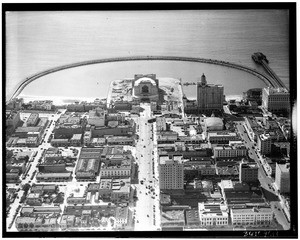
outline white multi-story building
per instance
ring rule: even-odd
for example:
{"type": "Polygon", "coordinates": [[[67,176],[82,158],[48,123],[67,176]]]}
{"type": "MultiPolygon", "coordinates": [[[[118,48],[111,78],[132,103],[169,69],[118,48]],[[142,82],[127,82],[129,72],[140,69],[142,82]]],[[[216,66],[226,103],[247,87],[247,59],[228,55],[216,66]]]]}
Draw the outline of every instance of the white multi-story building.
{"type": "Polygon", "coordinates": [[[270,225],[273,219],[273,212],[271,208],[269,207],[264,207],[260,208],[244,208],[238,209],[232,208],[230,209],[230,213],[232,225],[253,226],[259,226],[263,225],[265,226],[270,225]]]}
{"type": "Polygon", "coordinates": [[[91,135],[92,137],[91,131],[85,131],[83,138],[83,142],[85,146],[86,145],[90,144],[91,140],[91,135]]]}
{"type": "Polygon", "coordinates": [[[275,183],[280,192],[283,193],[289,193],[290,191],[290,164],[280,164],[276,163],[275,183]]]}
{"type": "Polygon", "coordinates": [[[101,178],[113,178],[126,177],[130,177],[131,173],[131,160],[124,160],[120,163],[122,164],[111,165],[107,165],[103,163],[102,164],[100,172],[101,174],[101,178]]]}
{"type": "Polygon", "coordinates": [[[170,160],[168,156],[164,157],[160,157],[159,162],[159,172],[160,180],[159,178],[160,184],[160,188],[163,189],[183,189],[184,185],[184,166],[182,160],[182,156],[175,156],[171,159],[170,160]]]}
{"type": "Polygon", "coordinates": [[[223,226],[228,225],[228,219],[227,206],[223,204],[215,203],[208,203],[200,202],[202,203],[198,203],[198,205],[200,224],[203,226],[223,226]]]}
{"type": "Polygon", "coordinates": [[[284,110],[290,111],[290,94],[286,89],[282,88],[274,88],[266,87],[268,88],[264,88],[262,92],[262,106],[267,110],[271,112],[275,112],[279,111],[284,110]]]}
{"type": "Polygon", "coordinates": [[[246,156],[247,154],[247,149],[244,145],[240,144],[233,144],[229,145],[217,146],[213,148],[213,153],[215,158],[220,158],[235,157],[246,156]]]}
{"type": "Polygon", "coordinates": [[[257,139],[258,148],[260,151],[260,153],[264,155],[267,154],[271,153],[271,139],[269,134],[261,134],[257,139]]]}

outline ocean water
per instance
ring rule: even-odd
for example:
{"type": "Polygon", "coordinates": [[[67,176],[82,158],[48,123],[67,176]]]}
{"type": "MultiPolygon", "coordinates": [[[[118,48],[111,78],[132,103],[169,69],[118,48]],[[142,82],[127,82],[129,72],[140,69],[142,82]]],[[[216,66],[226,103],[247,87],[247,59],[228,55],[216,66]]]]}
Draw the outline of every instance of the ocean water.
{"type": "MultiPolygon", "coordinates": [[[[284,10],[208,10],[202,11],[194,10],[192,11],[113,11],[103,12],[99,11],[91,12],[9,12],[6,16],[6,30],[7,36],[6,45],[7,57],[6,96],[10,96],[18,83],[30,75],[46,69],[70,63],[94,59],[123,56],[148,55],[170,55],[175,56],[198,57],[223,60],[240,64],[263,71],[261,67],[257,66],[251,59],[251,54],[260,51],[266,55],[270,62],[270,66],[288,87],[289,85],[289,60],[288,11],[284,10]]],[[[95,97],[106,97],[109,84],[111,80],[133,77],[135,73],[156,73],[158,77],[168,77],[181,78],[183,82],[195,81],[204,72],[209,83],[219,83],[224,85],[226,94],[237,95],[252,87],[263,87],[264,83],[250,74],[220,66],[199,63],[151,61],[135,61],[93,65],[66,70],[43,77],[30,84],[23,90],[22,94],[30,96],[57,96],[90,98],[95,97]]],[[[184,87],[185,94],[191,97],[195,96],[195,86],[184,87]]]]}

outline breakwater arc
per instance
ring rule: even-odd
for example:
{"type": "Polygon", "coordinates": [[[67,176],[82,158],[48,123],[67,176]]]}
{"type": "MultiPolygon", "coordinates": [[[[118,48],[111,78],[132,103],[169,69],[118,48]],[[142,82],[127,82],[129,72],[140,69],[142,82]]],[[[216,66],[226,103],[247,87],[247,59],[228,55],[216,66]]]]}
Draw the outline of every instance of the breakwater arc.
{"type": "Polygon", "coordinates": [[[129,61],[159,61],[157,60],[166,61],[183,61],[201,63],[214,64],[227,67],[233,68],[250,73],[250,74],[254,75],[264,81],[266,85],[270,85],[271,86],[276,87],[277,85],[275,80],[269,76],[262,73],[256,70],[239,64],[218,60],[202,58],[187,57],[177,56],[133,56],[129,57],[120,57],[108,58],[92,60],[85,61],[64,65],[45,70],[30,76],[20,82],[14,91],[14,92],[10,98],[7,102],[14,98],[18,96],[26,86],[35,80],[49,74],[60,71],[72,68],[95,64],[106,63],[118,62],[129,61]]]}

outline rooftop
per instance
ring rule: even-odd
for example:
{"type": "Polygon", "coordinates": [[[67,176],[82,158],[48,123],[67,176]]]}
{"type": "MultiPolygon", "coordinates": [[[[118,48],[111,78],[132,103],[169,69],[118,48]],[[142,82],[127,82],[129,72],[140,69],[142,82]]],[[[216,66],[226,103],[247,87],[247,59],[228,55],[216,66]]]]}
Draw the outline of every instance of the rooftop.
{"type": "Polygon", "coordinates": [[[171,158],[170,160],[169,156],[160,156],[159,160],[159,164],[181,164],[183,163],[182,156],[173,156],[172,160],[171,158]]]}
{"type": "Polygon", "coordinates": [[[278,88],[269,87],[265,88],[265,89],[268,94],[276,95],[274,94],[278,95],[289,94],[288,90],[284,88],[278,88]]]}
{"type": "Polygon", "coordinates": [[[220,132],[209,132],[208,135],[210,137],[216,137],[231,136],[236,136],[238,135],[234,132],[218,131],[220,132]]]}
{"type": "Polygon", "coordinates": [[[233,208],[232,207],[231,212],[235,214],[240,213],[248,214],[251,213],[255,212],[256,213],[268,213],[272,214],[273,212],[273,210],[269,207],[265,207],[263,208],[243,208],[237,209],[233,208]]]}
{"type": "Polygon", "coordinates": [[[188,210],[186,211],[186,215],[187,225],[189,222],[198,221],[199,221],[199,214],[198,210],[194,209],[190,209],[192,210],[188,210]]]}
{"type": "Polygon", "coordinates": [[[60,173],[43,173],[39,172],[38,174],[37,172],[37,177],[70,177],[72,176],[72,172],[60,173]]]}
{"type": "Polygon", "coordinates": [[[204,121],[206,126],[210,127],[215,126],[223,126],[223,122],[221,118],[215,117],[208,117],[210,118],[206,118],[204,121]]]}
{"type": "Polygon", "coordinates": [[[282,173],[290,173],[290,164],[288,163],[284,164],[277,164],[278,167],[282,173]]]}

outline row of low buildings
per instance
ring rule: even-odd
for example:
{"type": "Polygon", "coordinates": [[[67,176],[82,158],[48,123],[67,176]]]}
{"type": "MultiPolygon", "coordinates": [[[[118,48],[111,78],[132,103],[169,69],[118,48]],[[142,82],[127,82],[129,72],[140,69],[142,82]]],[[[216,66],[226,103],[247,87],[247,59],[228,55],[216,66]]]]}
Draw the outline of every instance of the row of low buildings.
{"type": "MultiPolygon", "coordinates": [[[[51,110],[54,108],[53,101],[49,100],[41,100],[37,101],[37,100],[35,101],[31,101],[26,104],[28,108],[35,110],[51,110]]],[[[22,98],[15,98],[11,100],[10,100],[6,106],[6,109],[13,110],[19,110],[23,108],[24,103],[24,99],[22,98]]]]}
{"type": "Polygon", "coordinates": [[[75,194],[77,196],[71,195],[67,198],[67,202],[69,206],[74,205],[74,206],[79,205],[84,205],[89,206],[94,204],[98,204],[100,200],[105,202],[122,203],[127,204],[129,200],[131,191],[130,178],[112,178],[108,179],[101,179],[100,183],[89,183],[89,184],[84,194],[75,194]]]}
{"type": "Polygon", "coordinates": [[[7,119],[7,126],[12,126],[14,129],[10,138],[7,140],[6,145],[8,147],[37,147],[40,143],[42,139],[43,135],[48,123],[48,118],[44,117],[39,117],[39,113],[32,113],[23,124],[22,126],[18,126],[20,123],[20,113],[14,113],[14,115],[13,119],[7,119]]]}
{"type": "Polygon", "coordinates": [[[243,227],[268,227],[274,223],[274,214],[271,208],[266,206],[257,207],[229,208],[226,204],[222,203],[215,201],[217,202],[198,202],[198,209],[192,209],[187,206],[178,206],[162,207],[162,217],[161,224],[163,229],[166,228],[179,227],[187,229],[196,228],[210,228],[243,227]]]}
{"type": "Polygon", "coordinates": [[[62,214],[60,207],[22,207],[20,215],[16,218],[15,225],[18,231],[30,231],[35,232],[40,231],[44,232],[51,231],[56,231],[69,229],[69,230],[81,228],[100,227],[106,227],[112,223],[113,229],[121,229],[128,225],[128,219],[129,211],[128,207],[118,207],[112,206],[110,207],[93,205],[95,206],[85,206],[79,207],[73,206],[67,207],[62,214]],[[114,220],[111,223],[110,220],[114,220]]]}
{"type": "Polygon", "coordinates": [[[106,102],[96,98],[94,102],[89,102],[83,101],[81,102],[77,101],[73,104],[68,104],[67,107],[67,111],[72,112],[87,112],[94,109],[98,108],[102,108],[105,109],[106,107],[106,102]]]}
{"type": "Polygon", "coordinates": [[[55,147],[77,146],[82,146],[82,141],[84,141],[84,145],[90,147],[100,147],[106,145],[134,145],[135,141],[133,137],[123,136],[110,136],[99,138],[91,138],[88,142],[86,139],[86,133],[83,138],[81,134],[73,134],[73,135],[70,139],[66,138],[58,139],[52,139],[51,141],[51,145],[55,147]]]}

